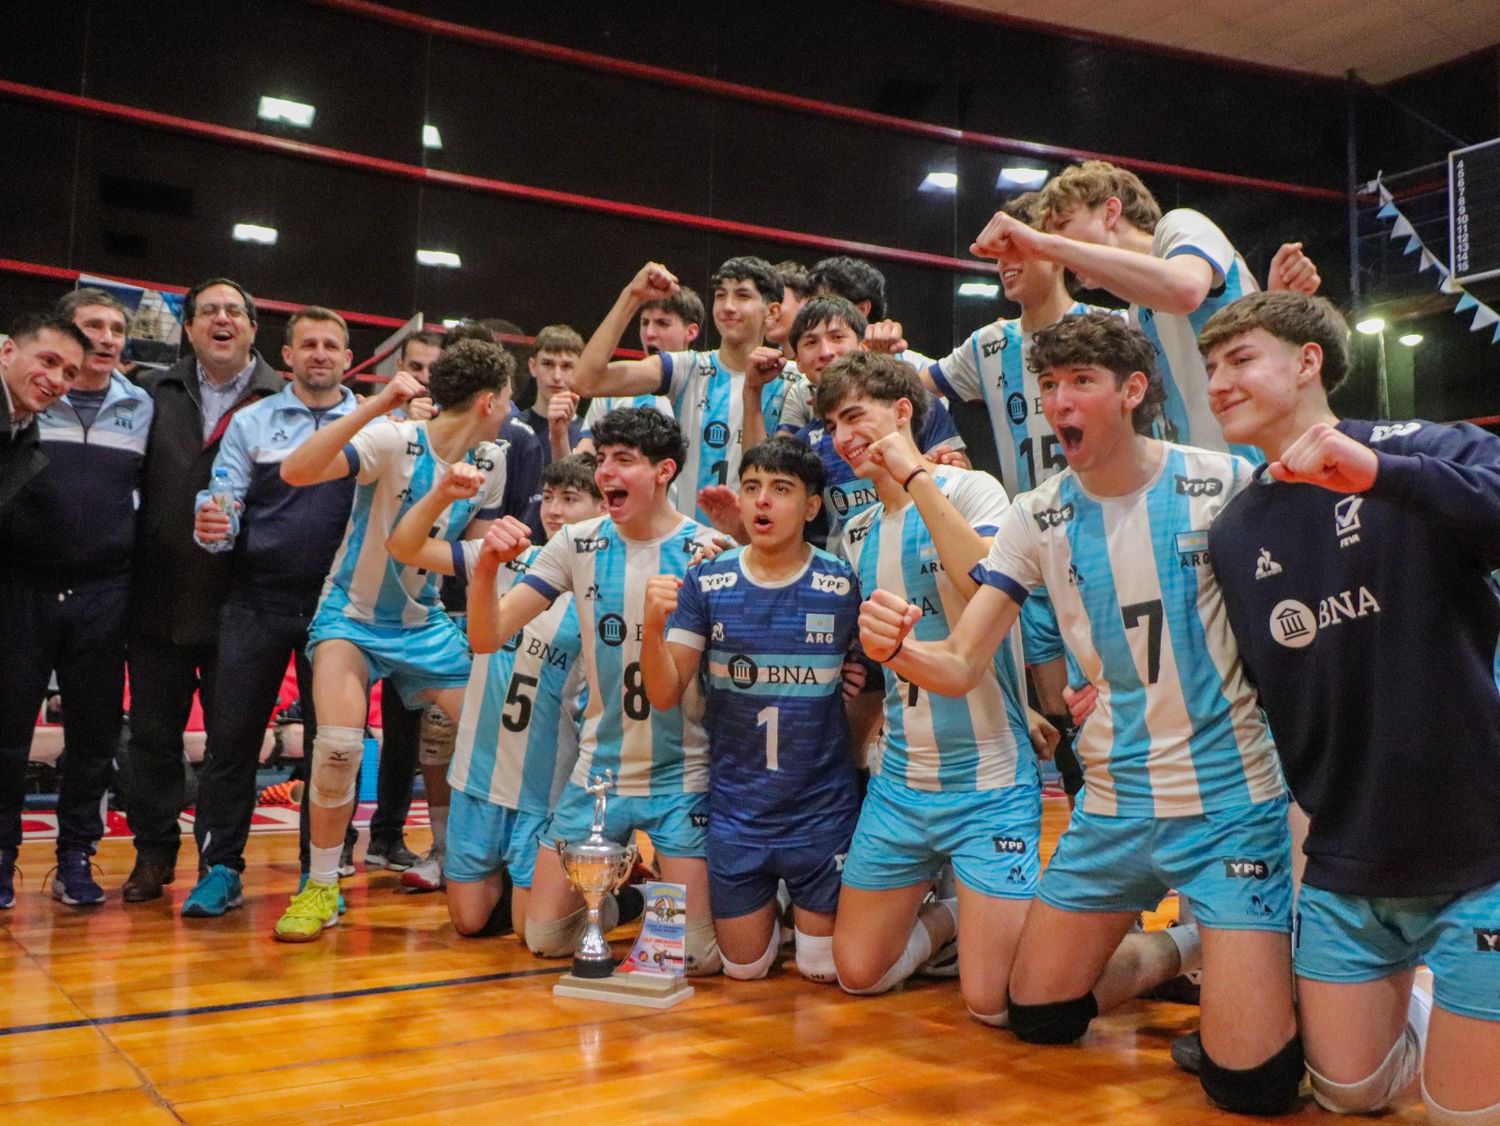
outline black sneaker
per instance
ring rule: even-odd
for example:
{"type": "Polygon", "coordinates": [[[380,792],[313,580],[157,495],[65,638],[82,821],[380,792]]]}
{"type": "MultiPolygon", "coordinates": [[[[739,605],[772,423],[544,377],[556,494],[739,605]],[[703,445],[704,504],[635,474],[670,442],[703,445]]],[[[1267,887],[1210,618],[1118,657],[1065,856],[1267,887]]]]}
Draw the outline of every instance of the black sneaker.
{"type": "Polygon", "coordinates": [[[0,910],[14,908],[14,879],[16,867],[17,853],[16,849],[5,848],[0,850],[0,910]]]}
{"type": "Polygon", "coordinates": [[[1177,1037],[1172,1044],[1170,1052],[1173,1062],[1181,1069],[1192,1074],[1200,1074],[1203,1058],[1203,1050],[1200,1032],[1195,1030],[1177,1037]]]}
{"type": "Polygon", "coordinates": [[[364,860],[366,869],[386,869],[399,872],[407,870],[417,864],[420,858],[406,846],[404,841],[400,836],[388,841],[372,841],[367,849],[364,860]]]}
{"type": "Polygon", "coordinates": [[[51,887],[53,897],[70,906],[96,906],[103,903],[106,897],[103,888],[92,878],[90,854],[82,849],[70,849],[58,854],[56,872],[51,887]]]}

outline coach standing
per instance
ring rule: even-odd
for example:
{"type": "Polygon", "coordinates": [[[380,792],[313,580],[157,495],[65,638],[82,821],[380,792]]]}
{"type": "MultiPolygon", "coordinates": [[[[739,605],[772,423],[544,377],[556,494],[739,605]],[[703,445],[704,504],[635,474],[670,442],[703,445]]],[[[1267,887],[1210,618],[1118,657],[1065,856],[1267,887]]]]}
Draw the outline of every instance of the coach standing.
{"type": "Polygon", "coordinates": [[[193,353],[163,372],[148,374],[141,382],[154,400],[155,416],[147,449],[134,572],[129,658],[131,696],[127,816],[135,841],[136,863],[121,892],[127,903],[156,899],[173,879],[180,838],[177,818],[184,798],[183,735],[195,689],[202,687],[205,713],[212,711],[212,687],[219,618],[228,583],[229,556],[206,553],[193,540],[195,495],[208,486],[212,464],[229,421],[242,406],[283,390],[283,378],[253,351],[257,316],[252,296],[229,278],[213,278],[194,287],[185,295],[184,326],[193,353]]]}

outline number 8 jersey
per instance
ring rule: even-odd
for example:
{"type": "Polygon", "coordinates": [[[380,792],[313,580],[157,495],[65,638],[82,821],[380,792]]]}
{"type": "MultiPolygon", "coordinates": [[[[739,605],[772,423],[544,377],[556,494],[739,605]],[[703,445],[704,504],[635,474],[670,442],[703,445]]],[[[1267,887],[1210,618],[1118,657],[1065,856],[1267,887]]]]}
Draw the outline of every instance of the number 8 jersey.
{"type": "Polygon", "coordinates": [[[708,543],[713,531],[686,518],[665,536],[651,540],[627,540],[607,515],[562,527],[532,559],[529,572],[519,580],[551,600],[571,590],[581,636],[581,651],[589,690],[580,733],[580,753],[571,781],[585,787],[592,776],[611,769],[617,778],[614,793],[634,797],[706,792],[708,785],[708,739],[702,724],[703,695],[694,681],[675,710],[659,714],[650,707],[639,668],[645,588],[649,578],[657,574],[684,576],[700,543],[708,543]]]}
{"type": "Polygon", "coordinates": [[[1130,495],[1100,498],[1087,493],[1071,469],[1018,498],[999,524],[989,555],[971,574],[1023,604],[1029,590],[1045,584],[1068,650],[1099,694],[1096,709],[1084,724],[1075,748],[1086,772],[1081,810],[1105,816],[1176,817],[1223,811],[1275,799],[1285,791],[1274,746],[1247,677],[1208,558],[1208,529],[1212,520],[1248,482],[1253,467],[1238,456],[1160,442],[1162,462],[1151,482],[1130,495]]]}

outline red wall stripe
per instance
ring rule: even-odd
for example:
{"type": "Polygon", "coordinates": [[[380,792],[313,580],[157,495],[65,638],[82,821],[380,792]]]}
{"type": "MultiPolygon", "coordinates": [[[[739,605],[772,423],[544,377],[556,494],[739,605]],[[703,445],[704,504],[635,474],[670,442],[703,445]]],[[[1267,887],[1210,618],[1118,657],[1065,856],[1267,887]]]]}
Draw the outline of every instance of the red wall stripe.
{"type": "Polygon", "coordinates": [[[1344,201],[1343,190],[1240,175],[1047,144],[964,130],[625,60],[414,14],[366,0],[304,0],[304,2],[442,37],[657,83],[920,137],[940,142],[1068,162],[1092,159],[1106,160],[1135,170],[1224,185],[1332,201],[1344,201]]]}

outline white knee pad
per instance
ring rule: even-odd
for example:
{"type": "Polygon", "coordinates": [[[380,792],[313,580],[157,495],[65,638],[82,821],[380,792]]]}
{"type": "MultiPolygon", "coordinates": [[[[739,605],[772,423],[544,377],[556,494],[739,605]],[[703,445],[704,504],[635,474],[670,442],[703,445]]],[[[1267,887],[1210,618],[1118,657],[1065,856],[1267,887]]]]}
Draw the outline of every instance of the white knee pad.
{"type": "Polygon", "coordinates": [[[340,808],[356,800],[358,775],[363,754],[364,734],[362,729],[320,726],[314,740],[309,789],[309,804],[325,808],[340,808]]]}
{"type": "Polygon", "coordinates": [[[795,933],[795,954],[797,971],[806,979],[820,983],[836,983],[837,977],[832,950],[832,936],[811,936],[797,929],[795,933]]]}
{"type": "Polygon", "coordinates": [[[720,953],[723,973],[726,977],[736,980],[756,980],[765,977],[779,952],[781,935],[779,924],[773,921],[770,941],[764,953],[753,962],[746,964],[734,963],[720,953]]]}
{"type": "Polygon", "coordinates": [[[456,738],[456,726],[443,710],[435,705],[429,705],[423,712],[419,728],[418,745],[418,761],[421,766],[444,766],[451,761],[454,754],[456,738]]]}
{"type": "Polygon", "coordinates": [[[708,918],[688,922],[685,937],[685,972],[687,976],[708,976],[719,973],[723,964],[712,922],[708,918]]]}
{"type": "MultiPolygon", "coordinates": [[[[579,908],[561,919],[537,921],[528,917],[525,926],[525,941],[531,951],[539,957],[568,957],[573,954],[586,926],[586,908],[579,908]]],[[[619,912],[617,901],[613,895],[607,895],[601,905],[601,928],[606,934],[618,924],[619,912]]]]}
{"type": "Polygon", "coordinates": [[[968,1011],[969,1015],[978,1022],[997,1028],[1008,1028],[1008,1009],[997,1014],[980,1014],[970,1007],[968,1011]]]}
{"type": "Polygon", "coordinates": [[[1427,1088],[1424,1075],[1421,1084],[1421,1093],[1430,1121],[1438,1126],[1500,1126],[1500,1102],[1485,1108],[1466,1111],[1451,1110],[1435,1102],[1427,1088]]]}
{"type": "Polygon", "coordinates": [[[911,976],[932,954],[932,939],[926,927],[920,920],[914,924],[906,946],[902,953],[879,980],[868,988],[858,989],[850,988],[840,977],[839,984],[847,992],[854,995],[877,995],[887,992],[911,976]]]}
{"type": "Polygon", "coordinates": [[[1387,1107],[1410,1083],[1420,1069],[1421,1047],[1415,1031],[1407,1024],[1380,1066],[1369,1076],[1350,1084],[1339,1084],[1325,1078],[1309,1065],[1307,1069],[1315,1100],[1325,1109],[1334,1113],[1351,1114],[1368,1113],[1387,1107]]]}

